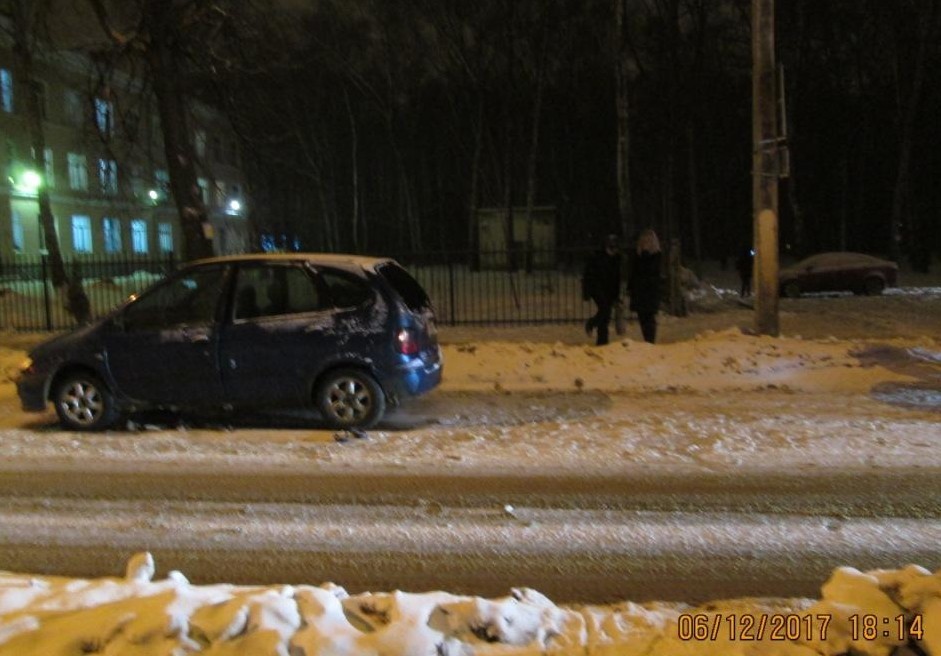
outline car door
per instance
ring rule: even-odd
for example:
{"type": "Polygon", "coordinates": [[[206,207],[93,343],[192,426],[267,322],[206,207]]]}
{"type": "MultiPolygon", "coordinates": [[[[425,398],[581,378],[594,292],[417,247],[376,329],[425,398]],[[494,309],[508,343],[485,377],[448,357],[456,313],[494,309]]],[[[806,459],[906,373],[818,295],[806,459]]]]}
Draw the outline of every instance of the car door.
{"type": "Polygon", "coordinates": [[[800,283],[802,291],[807,292],[812,292],[823,291],[828,289],[829,282],[828,278],[830,274],[825,266],[825,261],[818,256],[814,256],[804,261],[801,268],[800,275],[800,283]]]}
{"type": "Polygon", "coordinates": [[[220,352],[223,384],[227,400],[235,405],[245,407],[280,407],[303,405],[310,401],[309,385],[313,374],[333,349],[334,339],[328,334],[333,328],[333,311],[321,285],[311,271],[301,262],[261,262],[241,264],[236,274],[233,302],[221,332],[220,352]]]}
{"type": "Polygon", "coordinates": [[[218,363],[218,338],[215,324],[221,304],[226,280],[226,268],[222,266],[207,266],[180,272],[125,307],[115,322],[115,327],[104,336],[106,357],[109,369],[120,393],[139,401],[162,405],[190,406],[222,403],[222,386],[218,363]]]}

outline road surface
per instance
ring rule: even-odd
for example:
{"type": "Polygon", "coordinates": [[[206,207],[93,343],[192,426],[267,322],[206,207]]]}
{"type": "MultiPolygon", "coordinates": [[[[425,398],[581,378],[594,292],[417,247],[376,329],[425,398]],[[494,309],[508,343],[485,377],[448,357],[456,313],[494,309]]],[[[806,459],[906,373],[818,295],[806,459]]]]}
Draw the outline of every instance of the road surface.
{"type": "Polygon", "coordinates": [[[158,575],[177,568],[195,582],[271,583],[333,581],[351,591],[438,590],[499,597],[518,585],[536,588],[557,602],[608,602],[621,599],[698,601],[738,596],[814,596],[833,568],[845,564],[864,569],[919,563],[933,570],[941,566],[941,473],[939,416],[936,412],[889,405],[873,398],[819,396],[773,390],[738,395],[666,394],[436,394],[362,440],[335,442],[333,433],[306,426],[304,419],[258,420],[176,427],[159,424],[95,436],[58,432],[49,416],[27,417],[7,399],[0,450],[0,569],[77,576],[117,575],[132,552],[149,549],[157,559],[158,575]]]}

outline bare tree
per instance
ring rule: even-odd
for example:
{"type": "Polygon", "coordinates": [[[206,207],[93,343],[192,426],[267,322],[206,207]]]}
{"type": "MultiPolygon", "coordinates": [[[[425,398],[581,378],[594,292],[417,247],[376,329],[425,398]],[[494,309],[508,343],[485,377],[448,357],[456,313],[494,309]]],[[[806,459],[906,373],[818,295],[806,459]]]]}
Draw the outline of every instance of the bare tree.
{"type": "Polygon", "coordinates": [[[169,2],[165,0],[143,0],[137,25],[129,30],[123,30],[114,23],[103,0],[89,0],[103,31],[116,47],[123,51],[139,53],[143,56],[152,83],[162,127],[165,154],[171,187],[181,223],[183,256],[187,261],[213,255],[211,225],[197,180],[196,161],[189,121],[187,88],[185,88],[184,59],[181,47],[181,37],[185,32],[222,9],[207,0],[193,0],[189,2],[169,2]]]}
{"type": "MultiPolygon", "coordinates": [[[[15,69],[25,91],[24,113],[31,149],[32,167],[37,171],[44,171],[45,137],[38,91],[39,84],[34,76],[33,56],[37,41],[38,21],[46,7],[44,2],[33,3],[28,0],[12,0],[11,12],[12,20],[13,53],[15,69]]],[[[52,283],[63,306],[79,323],[85,323],[91,319],[90,305],[79,275],[75,271],[70,277],[65,269],[57,234],[47,185],[44,179],[37,191],[39,217],[46,248],[50,257],[52,283]]]]}

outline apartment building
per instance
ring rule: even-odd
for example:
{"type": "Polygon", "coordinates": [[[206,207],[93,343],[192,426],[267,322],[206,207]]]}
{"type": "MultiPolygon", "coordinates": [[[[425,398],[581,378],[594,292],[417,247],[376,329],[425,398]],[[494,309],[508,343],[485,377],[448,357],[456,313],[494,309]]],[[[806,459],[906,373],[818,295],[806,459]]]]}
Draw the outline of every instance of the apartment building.
{"type": "MultiPolygon", "coordinates": [[[[0,40],[0,165],[4,174],[0,179],[0,258],[7,261],[44,253],[45,245],[38,219],[37,184],[48,187],[61,251],[66,258],[89,256],[97,258],[136,256],[154,258],[181,254],[179,217],[170,192],[159,119],[152,99],[140,91],[144,82],[121,72],[104,76],[91,58],[73,53],[37,54],[34,64],[46,143],[43,171],[33,171],[30,142],[24,113],[26,84],[16,78],[11,43],[0,40]]],[[[249,205],[239,164],[239,145],[225,118],[205,105],[194,104],[191,121],[200,188],[211,219],[214,248],[219,255],[250,251],[247,215],[249,205]]]]}

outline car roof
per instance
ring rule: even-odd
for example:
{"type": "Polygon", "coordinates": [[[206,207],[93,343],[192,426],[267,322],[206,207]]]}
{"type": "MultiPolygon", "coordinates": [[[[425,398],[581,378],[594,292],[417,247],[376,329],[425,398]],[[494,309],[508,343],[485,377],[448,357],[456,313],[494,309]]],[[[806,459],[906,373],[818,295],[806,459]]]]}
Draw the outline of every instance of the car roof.
{"type": "Polygon", "coordinates": [[[388,257],[333,253],[303,252],[291,252],[289,253],[263,253],[232,255],[201,259],[186,263],[189,265],[198,265],[214,263],[252,262],[306,261],[313,264],[354,266],[373,271],[382,264],[395,261],[388,257]]]}
{"type": "Polygon", "coordinates": [[[846,251],[838,251],[836,252],[824,252],[809,256],[802,261],[814,260],[818,261],[843,262],[854,262],[865,261],[873,263],[878,263],[889,264],[890,262],[881,258],[871,255],[863,253],[846,251]]]}

